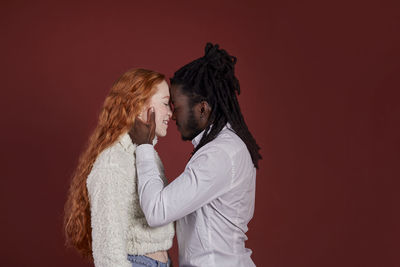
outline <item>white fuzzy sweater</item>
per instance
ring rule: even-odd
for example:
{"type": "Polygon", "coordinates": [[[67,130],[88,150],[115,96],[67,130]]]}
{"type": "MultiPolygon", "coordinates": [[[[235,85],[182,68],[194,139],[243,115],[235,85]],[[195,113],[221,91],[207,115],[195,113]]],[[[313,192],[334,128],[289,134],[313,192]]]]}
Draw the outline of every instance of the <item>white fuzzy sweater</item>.
{"type": "MultiPolygon", "coordinates": [[[[172,223],[159,227],[153,228],[149,227],[140,206],[137,188],[137,176],[135,166],[135,155],[136,145],[132,143],[131,139],[128,134],[124,134],[115,144],[105,150],[99,155],[94,164],[92,170],[87,179],[87,187],[89,195],[91,212],[92,240],[93,255],[95,266],[100,267],[120,267],[128,267],[132,265],[127,259],[127,254],[136,255],[142,255],[168,249],[172,246],[172,242],[174,235],[174,228],[172,223]]],[[[157,163],[159,171],[165,182],[164,168],[156,152],[157,163]]]]}

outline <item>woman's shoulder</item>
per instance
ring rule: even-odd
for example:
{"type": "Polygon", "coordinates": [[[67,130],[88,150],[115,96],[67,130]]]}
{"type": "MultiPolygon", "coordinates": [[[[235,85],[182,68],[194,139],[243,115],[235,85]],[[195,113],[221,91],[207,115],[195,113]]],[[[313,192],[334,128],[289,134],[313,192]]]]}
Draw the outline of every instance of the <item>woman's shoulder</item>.
{"type": "Polygon", "coordinates": [[[134,153],[130,153],[124,150],[118,142],[109,147],[104,150],[99,154],[94,163],[91,171],[88,178],[88,183],[92,178],[92,177],[96,176],[96,181],[102,180],[101,177],[108,180],[110,176],[119,176],[127,178],[135,174],[135,160],[134,153]]]}
{"type": "Polygon", "coordinates": [[[98,156],[94,164],[94,167],[107,168],[116,168],[120,167],[125,168],[130,166],[134,166],[135,158],[134,151],[135,153],[135,147],[127,147],[120,141],[118,141],[112,145],[101,152],[98,156]]]}

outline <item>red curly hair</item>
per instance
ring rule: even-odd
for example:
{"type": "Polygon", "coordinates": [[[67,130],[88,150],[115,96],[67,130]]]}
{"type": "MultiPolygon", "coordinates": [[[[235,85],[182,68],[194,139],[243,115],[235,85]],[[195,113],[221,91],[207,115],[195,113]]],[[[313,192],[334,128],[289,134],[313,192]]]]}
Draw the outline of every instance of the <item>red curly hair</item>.
{"type": "Polygon", "coordinates": [[[87,178],[98,155],[105,149],[115,143],[122,134],[127,132],[133,124],[136,116],[140,113],[150,99],[155,93],[157,85],[166,79],[164,75],[153,71],[142,69],[132,69],[123,74],[113,85],[105,100],[100,114],[98,123],[93,133],[90,138],[86,149],[81,155],[76,169],[73,175],[65,207],[64,222],[64,227],[67,246],[76,248],[84,257],[93,260],[92,251],[91,218],[89,198],[86,183],[87,178]]]}

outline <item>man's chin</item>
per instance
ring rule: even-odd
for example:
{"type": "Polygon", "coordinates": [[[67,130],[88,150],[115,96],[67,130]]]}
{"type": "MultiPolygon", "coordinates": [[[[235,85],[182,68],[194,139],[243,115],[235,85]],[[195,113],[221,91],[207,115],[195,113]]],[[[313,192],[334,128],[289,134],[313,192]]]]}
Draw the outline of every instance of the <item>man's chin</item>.
{"type": "Polygon", "coordinates": [[[192,127],[191,129],[193,130],[189,131],[185,131],[186,133],[187,134],[183,134],[178,127],[178,131],[181,133],[181,137],[183,141],[192,141],[196,136],[202,132],[202,129],[198,129],[198,128],[192,127]]]}
{"type": "Polygon", "coordinates": [[[181,139],[184,141],[190,141],[193,140],[189,138],[191,137],[187,137],[181,134],[181,139]]]}
{"type": "Polygon", "coordinates": [[[182,132],[181,134],[181,139],[184,141],[190,141],[194,139],[195,135],[194,136],[192,135],[186,135],[188,134],[184,135],[182,132]]]}
{"type": "MultiPolygon", "coordinates": [[[[185,137],[182,133],[181,136],[182,140],[185,141],[192,141],[198,134],[199,133],[194,133],[196,134],[193,134],[189,136],[186,135],[185,137]]],[[[200,130],[199,134],[201,132],[200,130]]]]}

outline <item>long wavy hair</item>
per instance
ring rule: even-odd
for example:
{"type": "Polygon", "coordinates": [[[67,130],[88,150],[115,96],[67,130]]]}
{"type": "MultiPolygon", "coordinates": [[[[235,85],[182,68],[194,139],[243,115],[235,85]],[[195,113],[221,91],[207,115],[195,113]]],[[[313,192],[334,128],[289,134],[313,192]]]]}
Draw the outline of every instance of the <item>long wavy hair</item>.
{"type": "Polygon", "coordinates": [[[142,69],[132,69],[123,74],[113,85],[105,99],[104,104],[100,113],[98,123],[90,138],[86,148],[81,155],[76,169],[72,177],[67,200],[65,205],[64,224],[66,243],[67,247],[74,247],[83,257],[93,260],[92,251],[91,218],[89,198],[86,183],[87,178],[91,171],[94,163],[99,154],[118,140],[121,135],[129,131],[133,124],[136,116],[140,113],[150,99],[155,93],[157,85],[166,79],[164,75],[153,71],[142,69]]]}

